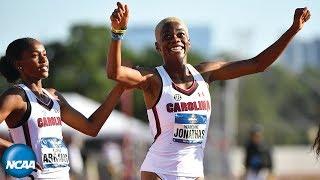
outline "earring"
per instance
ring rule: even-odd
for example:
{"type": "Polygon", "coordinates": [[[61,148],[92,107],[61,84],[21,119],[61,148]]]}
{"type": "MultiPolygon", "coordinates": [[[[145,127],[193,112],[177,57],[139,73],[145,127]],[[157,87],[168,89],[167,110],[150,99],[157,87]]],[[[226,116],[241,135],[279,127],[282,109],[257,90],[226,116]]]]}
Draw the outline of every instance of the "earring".
{"type": "Polygon", "coordinates": [[[19,65],[18,70],[22,70],[22,67],[20,66],[19,65]]]}

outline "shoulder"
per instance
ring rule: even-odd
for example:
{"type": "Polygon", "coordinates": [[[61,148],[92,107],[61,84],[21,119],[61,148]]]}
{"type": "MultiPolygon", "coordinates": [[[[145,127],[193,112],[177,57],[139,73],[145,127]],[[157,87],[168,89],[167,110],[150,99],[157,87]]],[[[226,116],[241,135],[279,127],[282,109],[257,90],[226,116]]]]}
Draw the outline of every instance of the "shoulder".
{"type": "Polygon", "coordinates": [[[213,61],[209,61],[203,62],[195,66],[195,68],[202,76],[207,83],[211,83],[212,82],[214,78],[222,67],[226,64],[226,61],[220,60],[217,60],[213,61]]]}
{"type": "Polygon", "coordinates": [[[23,108],[27,100],[26,95],[23,89],[22,89],[18,87],[14,86],[9,88],[2,93],[0,97],[0,105],[1,107],[14,108],[23,108]]]}
{"type": "Polygon", "coordinates": [[[26,95],[23,89],[20,88],[16,86],[13,86],[4,91],[1,95],[1,99],[5,98],[8,99],[14,100],[17,101],[24,100],[26,99],[26,95]]]}
{"type": "Polygon", "coordinates": [[[46,88],[46,90],[50,93],[51,97],[52,95],[54,99],[55,98],[61,107],[63,107],[68,104],[64,97],[63,97],[62,93],[61,93],[57,90],[53,88],[46,88]]]}
{"type": "Polygon", "coordinates": [[[65,102],[65,100],[61,93],[55,89],[53,88],[46,88],[46,90],[51,94],[49,95],[54,96],[52,97],[60,103],[60,105],[65,102]]]}
{"type": "Polygon", "coordinates": [[[206,71],[211,70],[211,71],[214,70],[221,68],[222,66],[226,64],[226,61],[222,60],[215,60],[213,61],[206,61],[202,62],[199,64],[195,66],[194,66],[196,70],[197,70],[201,73],[205,73],[206,71]]]}
{"type": "Polygon", "coordinates": [[[50,94],[51,95],[57,98],[57,95],[60,94],[56,89],[52,88],[46,88],[46,89],[50,94]]]}

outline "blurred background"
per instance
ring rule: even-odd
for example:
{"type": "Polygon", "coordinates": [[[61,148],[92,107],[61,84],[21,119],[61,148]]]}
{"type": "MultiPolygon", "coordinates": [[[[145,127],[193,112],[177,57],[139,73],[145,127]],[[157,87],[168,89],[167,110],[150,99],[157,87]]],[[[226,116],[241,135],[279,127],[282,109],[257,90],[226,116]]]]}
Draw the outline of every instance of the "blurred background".
{"type": "MultiPolygon", "coordinates": [[[[206,179],[240,179],[246,172],[246,149],[254,127],[262,127],[261,140],[270,151],[272,162],[272,179],[320,179],[320,164],[311,148],[319,125],[320,111],[320,30],[319,22],[320,16],[320,1],[315,0],[301,1],[284,0],[254,1],[247,0],[235,1],[227,0],[223,1],[211,0],[185,1],[181,0],[143,1],[125,0],[130,9],[130,18],[127,32],[124,39],[123,58],[125,64],[149,67],[161,65],[162,61],[154,47],[154,28],[161,19],[170,16],[176,16],[185,21],[189,28],[192,50],[188,57],[189,63],[194,65],[204,61],[212,61],[216,59],[235,60],[247,59],[255,56],[279,38],[291,26],[295,8],[308,6],[312,18],[296,36],[276,63],[264,73],[239,78],[235,80],[214,82],[210,88],[213,100],[212,117],[205,157],[205,169],[206,179]]],[[[53,87],[62,92],[71,105],[87,116],[96,109],[114,85],[112,81],[107,79],[105,71],[106,55],[110,41],[110,22],[109,17],[116,5],[116,1],[90,0],[92,1],[64,0],[42,0],[24,1],[12,0],[0,2],[0,54],[3,55],[9,43],[18,38],[33,37],[44,43],[50,60],[50,76],[43,81],[46,87],[53,87]]],[[[72,179],[115,179],[132,180],[139,179],[139,168],[152,141],[148,126],[147,116],[142,94],[137,91],[130,91],[123,95],[121,101],[104,126],[97,138],[90,138],[66,127],[64,128],[65,140],[69,145],[72,179]]],[[[8,132],[4,122],[0,126],[1,137],[7,137],[8,132]]],[[[0,82],[1,93],[10,85],[1,77],[0,82]]],[[[4,179],[4,173],[0,171],[0,179],[4,179]]]]}

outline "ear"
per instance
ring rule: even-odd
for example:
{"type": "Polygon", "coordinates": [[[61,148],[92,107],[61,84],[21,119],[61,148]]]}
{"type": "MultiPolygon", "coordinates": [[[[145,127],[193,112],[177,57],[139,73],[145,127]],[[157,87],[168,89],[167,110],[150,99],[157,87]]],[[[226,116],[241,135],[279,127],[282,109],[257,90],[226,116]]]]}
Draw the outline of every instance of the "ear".
{"type": "Polygon", "coordinates": [[[158,42],[155,42],[155,47],[158,53],[162,52],[161,51],[159,47],[159,46],[158,42]]]}
{"type": "Polygon", "coordinates": [[[13,62],[14,68],[18,71],[22,71],[22,66],[20,61],[15,61],[13,62]]]}

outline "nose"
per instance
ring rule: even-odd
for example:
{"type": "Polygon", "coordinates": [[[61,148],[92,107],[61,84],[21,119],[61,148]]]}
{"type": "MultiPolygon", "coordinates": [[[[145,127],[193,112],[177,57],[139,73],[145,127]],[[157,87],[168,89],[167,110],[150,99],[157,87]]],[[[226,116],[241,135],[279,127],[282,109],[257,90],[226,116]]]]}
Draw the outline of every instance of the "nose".
{"type": "Polygon", "coordinates": [[[46,56],[41,54],[39,57],[39,63],[46,63],[48,60],[46,56]]]}
{"type": "Polygon", "coordinates": [[[173,35],[172,41],[175,42],[180,42],[182,40],[176,35],[177,34],[173,35]]]}

